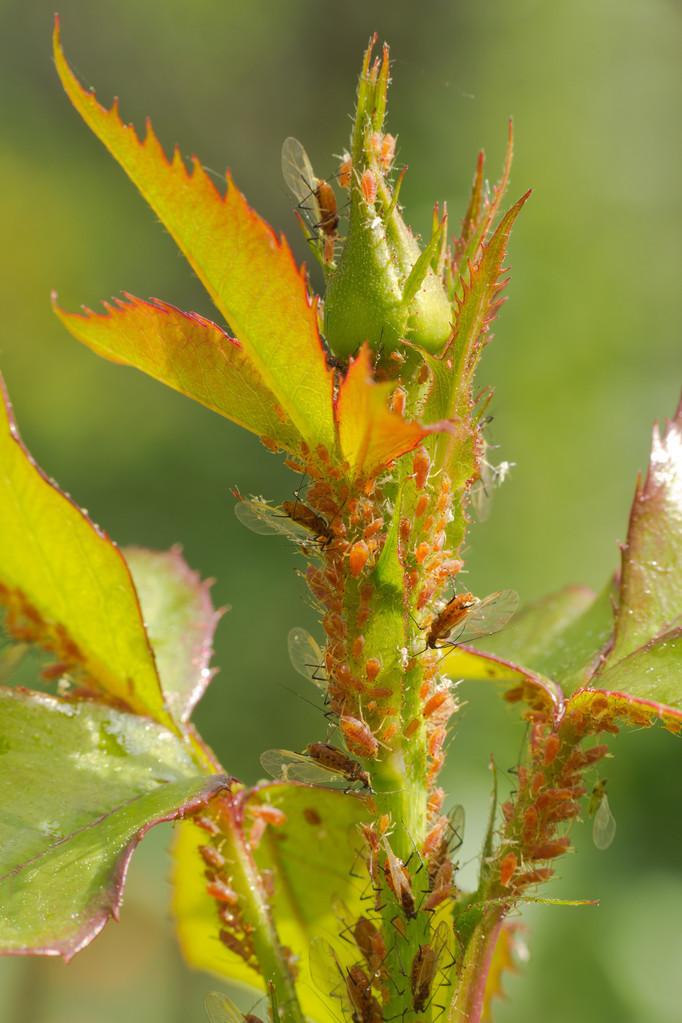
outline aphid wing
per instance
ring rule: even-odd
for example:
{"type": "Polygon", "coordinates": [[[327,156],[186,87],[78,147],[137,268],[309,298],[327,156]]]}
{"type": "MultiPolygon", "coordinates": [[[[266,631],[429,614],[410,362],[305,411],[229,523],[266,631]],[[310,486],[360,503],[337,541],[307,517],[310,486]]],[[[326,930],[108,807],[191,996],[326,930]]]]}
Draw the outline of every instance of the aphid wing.
{"type": "Polygon", "coordinates": [[[260,758],[261,765],[268,774],[275,779],[287,781],[297,781],[305,784],[329,787],[348,787],[348,783],[343,776],[321,766],[308,757],[290,751],[278,749],[272,749],[264,752],[260,758]]]}
{"type": "Polygon", "coordinates": [[[237,502],[234,507],[236,518],[251,531],[259,535],[283,535],[297,543],[310,543],[310,532],[295,522],[278,506],[270,505],[264,501],[256,499],[244,499],[237,502]]]}
{"type": "Polygon", "coordinates": [[[476,517],[479,522],[483,522],[487,520],[489,516],[492,504],[493,491],[495,483],[494,474],[492,468],[487,462],[482,461],[479,473],[479,478],[470,490],[470,500],[472,508],[476,517]]]}
{"type": "Polygon", "coordinates": [[[212,991],[207,994],[204,1001],[204,1007],[210,1023],[243,1023],[243,1016],[231,1000],[225,995],[216,991],[212,991]]]}
{"type": "Polygon", "coordinates": [[[593,827],[593,841],[596,848],[603,851],[607,849],[612,843],[615,837],[616,829],[617,825],[609,804],[608,798],[604,792],[594,816],[593,827]]]}
{"type": "Polygon", "coordinates": [[[319,646],[313,637],[304,629],[297,627],[290,630],[288,637],[288,650],[291,663],[294,669],[303,677],[310,681],[321,690],[326,691],[326,682],[323,676],[324,662],[324,657],[319,646]]]}
{"type": "Polygon", "coordinates": [[[309,953],[311,978],[318,991],[326,998],[335,998],[341,1002],[344,1012],[344,1017],[352,1011],[347,997],[345,984],[336,955],[331,945],[319,936],[311,940],[309,953]]]}
{"type": "Polygon", "coordinates": [[[457,643],[466,643],[483,636],[491,635],[500,631],[506,626],[518,609],[519,603],[518,594],[512,590],[504,590],[490,594],[484,598],[473,608],[469,611],[463,624],[453,630],[453,637],[457,643]]]}
{"type": "Polygon", "coordinates": [[[462,845],[464,839],[465,819],[465,808],[460,804],[456,804],[448,813],[450,831],[449,840],[449,846],[453,852],[462,845]]]}
{"type": "Polygon", "coordinates": [[[307,153],[301,142],[293,137],[287,137],[282,145],[281,160],[282,172],[285,183],[299,204],[305,209],[312,212],[312,219],[316,224],[319,220],[319,209],[315,193],[316,179],[307,153]]]}

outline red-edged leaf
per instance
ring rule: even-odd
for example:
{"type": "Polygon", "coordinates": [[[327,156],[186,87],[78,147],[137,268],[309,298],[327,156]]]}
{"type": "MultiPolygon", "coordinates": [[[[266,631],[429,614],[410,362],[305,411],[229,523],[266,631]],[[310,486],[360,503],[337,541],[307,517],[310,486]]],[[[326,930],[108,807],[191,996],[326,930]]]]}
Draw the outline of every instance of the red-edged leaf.
{"type": "Polygon", "coordinates": [[[353,477],[369,477],[401,455],[412,449],[433,429],[408,420],[388,409],[387,402],[394,385],[390,383],[374,383],[370,351],[368,345],[363,345],[355,358],[351,362],[346,375],[340,386],[336,407],[336,414],[341,452],[353,477]]]}
{"type": "Polygon", "coordinates": [[[89,688],[97,688],[141,714],[147,714],[166,724],[172,723],[164,703],[154,658],[143,623],[137,595],[126,561],[112,540],[42,473],[21,441],[0,378],[0,389],[6,401],[0,401],[0,601],[8,607],[7,627],[17,638],[35,641],[53,653],[56,660],[89,688]]]}
{"type": "Polygon", "coordinates": [[[115,300],[114,304],[104,303],[105,313],[99,314],[87,308],[83,314],[68,313],[54,303],[55,312],[73,335],[98,354],[114,362],[134,367],[264,438],[289,451],[296,451],[300,445],[300,434],[271,392],[238,341],[230,337],[220,327],[196,313],[187,313],[159,300],[145,301],[125,293],[125,300],[115,300]]]}
{"type": "Polygon", "coordinates": [[[682,402],[673,420],[666,423],[663,433],[655,428],[648,472],[644,483],[638,482],[631,513],[627,540],[623,548],[620,600],[613,647],[606,666],[614,664],[682,617],[682,402]]]}
{"type": "Polygon", "coordinates": [[[139,596],[147,632],[154,652],[164,694],[175,720],[183,724],[187,722],[214,674],[210,667],[215,629],[221,614],[214,609],[209,592],[212,581],[203,581],[186,563],[178,546],[162,553],[132,546],[124,551],[139,596]]]}
{"type": "Polygon", "coordinates": [[[200,807],[228,783],[224,776],[203,776],[182,739],[145,718],[88,701],[71,703],[42,694],[0,688],[0,747],[3,765],[0,777],[0,954],[61,955],[68,960],[89,943],[120,909],[127,868],[134,848],[149,828],[160,822],[183,817],[200,807]]]}
{"type": "Polygon", "coordinates": [[[122,122],[116,101],[109,111],[99,104],[94,93],[83,88],[67,64],[60,44],[59,21],[55,21],[54,52],[57,69],[66,93],[86,123],[115,157],[170,232],[238,338],[258,372],[310,446],[333,447],[332,377],[319,335],[317,306],[309,301],[305,276],[295,263],[286,240],[277,237],[268,224],[251,209],[228,175],[226,195],[221,195],[195,156],[189,172],[177,147],[169,161],[148,120],[145,139],[140,141],[133,127],[122,122]]]}

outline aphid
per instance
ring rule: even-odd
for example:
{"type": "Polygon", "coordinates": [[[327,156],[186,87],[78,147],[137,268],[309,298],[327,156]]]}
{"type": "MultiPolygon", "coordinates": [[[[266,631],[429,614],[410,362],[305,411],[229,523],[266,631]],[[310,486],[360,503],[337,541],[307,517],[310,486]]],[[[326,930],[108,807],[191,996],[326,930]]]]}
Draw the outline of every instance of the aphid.
{"type": "Polygon", "coordinates": [[[418,448],[413,457],[413,472],[417,489],[422,490],[427,482],[430,469],[430,456],[424,447],[418,448]]]}
{"type": "Polygon", "coordinates": [[[362,174],[360,181],[360,187],[364,200],[369,205],[375,204],[377,193],[377,182],[375,174],[369,169],[365,169],[362,174]]]}
{"type": "Polygon", "coordinates": [[[384,872],[387,884],[408,919],[413,919],[416,915],[416,907],[410,879],[407,869],[399,858],[395,856],[386,837],[384,843],[386,858],[384,865],[384,872]]]}
{"type": "Polygon", "coordinates": [[[320,826],[322,822],[320,815],[316,809],[312,807],[306,807],[303,811],[304,819],[312,826],[320,826]]]}
{"type": "Polygon", "coordinates": [[[294,669],[301,675],[321,690],[326,691],[327,687],[327,681],[323,674],[324,656],[319,645],[309,632],[302,628],[296,626],[288,633],[288,650],[291,663],[294,669]]]}
{"type": "Polygon", "coordinates": [[[349,567],[351,575],[356,578],[361,574],[367,563],[370,553],[369,548],[365,540],[360,540],[353,544],[349,552],[349,567]]]}
{"type": "Polygon", "coordinates": [[[333,244],[339,222],[336,199],[333,189],[328,182],[315,176],[311,163],[303,145],[295,138],[289,137],[283,142],[281,157],[283,175],[285,182],[296,199],[302,215],[311,232],[321,231],[325,238],[325,261],[329,262],[333,256],[333,244]]]}
{"type": "Polygon", "coordinates": [[[419,1013],[425,1011],[429,1000],[442,953],[448,942],[448,926],[443,920],[435,932],[432,942],[420,945],[413,959],[410,972],[410,983],[414,1010],[419,1013]]]}
{"type": "Polygon", "coordinates": [[[372,979],[380,976],[383,971],[383,966],[386,956],[386,947],[380,931],[367,917],[361,916],[353,928],[353,934],[356,944],[366,961],[372,979]]]}
{"type": "Polygon", "coordinates": [[[427,637],[427,646],[433,649],[441,645],[463,643],[498,632],[508,623],[517,610],[519,601],[518,594],[510,589],[492,593],[481,599],[470,592],[457,595],[452,598],[431,624],[427,637]]]}
{"type": "Polygon", "coordinates": [[[213,991],[207,994],[204,1001],[205,1011],[211,1023],[262,1023],[261,1018],[250,1013],[243,1015],[226,995],[213,991]]]}
{"type": "Polygon", "coordinates": [[[516,871],[518,863],[517,858],[514,852],[508,852],[503,858],[500,864],[500,882],[503,887],[508,887],[516,871]]]}
{"type": "Polygon", "coordinates": [[[281,827],[286,823],[287,817],[285,812],[278,808],[269,804],[258,804],[249,806],[249,811],[253,817],[257,818],[274,827],[281,827]]]}
{"type": "Polygon", "coordinates": [[[239,901],[237,893],[224,882],[219,880],[209,882],[206,888],[207,893],[218,902],[233,906],[237,905],[239,901]]]}
{"type": "Polygon", "coordinates": [[[282,508],[286,515],[294,522],[303,527],[313,534],[319,542],[330,543],[334,536],[326,521],[309,507],[298,500],[287,500],[282,503],[282,508]]]}
{"type": "Polygon", "coordinates": [[[281,506],[271,505],[259,498],[248,499],[239,497],[234,507],[236,516],[243,525],[256,534],[263,535],[280,534],[301,545],[309,545],[314,538],[322,545],[328,544],[333,537],[327,523],[319,516],[306,506],[297,501],[287,501],[281,506]]]}
{"type": "Polygon", "coordinates": [[[478,521],[485,521],[489,517],[494,491],[502,485],[516,463],[503,461],[496,465],[491,464],[484,456],[481,460],[478,479],[471,489],[470,494],[471,505],[478,521]]]}
{"type": "Polygon", "coordinates": [[[372,984],[364,969],[357,964],[349,967],[346,973],[346,988],[350,1002],[354,1010],[354,1018],[361,1023],[383,1023],[383,1014],[380,1004],[372,992],[372,984]]]}
{"type": "Polygon", "coordinates": [[[341,750],[326,743],[314,743],[305,748],[303,755],[285,750],[267,750],[261,755],[260,762],[264,769],[273,777],[287,781],[294,780],[313,785],[333,786],[343,785],[347,788],[357,783],[367,790],[371,789],[369,775],[358,763],[341,750]]]}
{"type": "Polygon", "coordinates": [[[350,187],[352,178],[352,159],[349,153],[345,152],[341,161],[337,175],[337,179],[340,187],[347,189],[350,187]]]}
{"type": "Polygon", "coordinates": [[[601,780],[593,788],[588,807],[588,813],[594,818],[592,834],[594,845],[600,850],[606,850],[613,842],[616,831],[616,822],[610,807],[606,791],[607,780],[601,780]]]}
{"type": "Polygon", "coordinates": [[[379,749],[379,744],[371,729],[364,721],[348,715],[341,715],[339,725],[349,749],[355,755],[368,758],[375,758],[379,749]]]}

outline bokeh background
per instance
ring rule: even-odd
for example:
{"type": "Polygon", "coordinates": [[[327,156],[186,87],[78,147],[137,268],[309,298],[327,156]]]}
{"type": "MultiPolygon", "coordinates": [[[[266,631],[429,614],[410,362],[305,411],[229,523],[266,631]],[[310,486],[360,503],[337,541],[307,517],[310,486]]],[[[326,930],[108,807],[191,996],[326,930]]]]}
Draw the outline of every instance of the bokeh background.
{"type": "MultiPolygon", "coordinates": [[[[252,202],[276,227],[297,235],[279,169],[280,141],[291,133],[303,140],[319,174],[331,174],[347,137],[360,52],[374,28],[391,42],[394,61],[390,121],[410,170],[403,193],[410,222],[425,233],[433,199],[447,197],[455,221],[462,213],[478,147],[485,146],[494,177],[500,164],[508,115],[515,117],[517,143],[511,197],[535,188],[512,239],[513,281],[481,376],[496,387],[492,432],[500,456],[517,462],[489,521],[472,532],[469,552],[472,587],[480,591],[511,585],[529,599],[571,580],[599,586],[616,564],[636,473],[645,464],[652,420],[673,412],[682,379],[679,336],[681,7],[678,0],[493,0],[481,3],[311,0],[115,0],[60,0],[65,48],[79,75],[107,101],[118,92],[125,117],[140,125],[148,112],[167,147],[176,141],[218,173],[228,165],[252,202]]],[[[220,626],[215,661],[222,669],[197,714],[199,726],[231,772],[251,781],[259,777],[259,751],[274,745],[297,749],[320,734],[321,719],[286,662],[288,628],[313,623],[293,557],[283,542],[246,533],[233,516],[229,486],[281,499],[291,491],[292,480],[254,438],[140,375],[104,363],[71,340],[50,313],[50,289],[71,309],[128,290],[213,315],[208,298],[144,203],[62,96],[48,50],[54,0],[0,0],[0,219],[2,238],[0,359],[25,439],[40,462],[119,541],[163,548],[180,541],[191,564],[216,580],[214,598],[233,607],[220,626]]],[[[669,1023],[679,1019],[682,900],[681,749],[667,732],[626,734],[614,741],[608,786],[619,832],[608,853],[594,850],[587,826],[575,831],[578,855],[566,860],[552,894],[602,899],[599,909],[534,908],[524,915],[531,960],[506,984],[511,1000],[498,1006],[497,1021],[669,1023]]],[[[10,1023],[201,1023],[203,994],[216,982],[185,969],[174,947],[168,909],[168,826],[144,842],[135,858],[122,918],[68,967],[53,961],[0,961],[0,1018],[10,1023]]],[[[448,789],[468,810],[466,857],[474,856],[489,792],[488,755],[494,750],[501,768],[515,764],[522,734],[515,715],[484,688],[469,686],[445,774],[448,789]]]]}

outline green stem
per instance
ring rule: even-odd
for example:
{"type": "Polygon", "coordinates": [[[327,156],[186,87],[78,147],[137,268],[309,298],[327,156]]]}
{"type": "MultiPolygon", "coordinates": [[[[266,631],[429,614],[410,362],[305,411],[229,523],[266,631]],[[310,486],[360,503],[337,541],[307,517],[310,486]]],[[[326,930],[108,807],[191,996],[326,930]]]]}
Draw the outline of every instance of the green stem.
{"type": "Polygon", "coordinates": [[[232,882],[240,900],[240,910],[245,921],[253,930],[252,936],[254,949],[267,991],[278,1011],[278,1023],[306,1023],[297,997],[294,981],[285,951],[280,943],[269,909],[268,901],[259,872],[248,847],[236,816],[225,814],[221,819],[225,844],[224,848],[230,867],[232,882]]]}
{"type": "Polygon", "coordinates": [[[484,1006],[486,983],[495,947],[505,914],[506,907],[494,906],[487,911],[475,929],[468,944],[463,963],[460,972],[456,991],[449,1011],[449,1023],[480,1023],[484,1006]]]}

